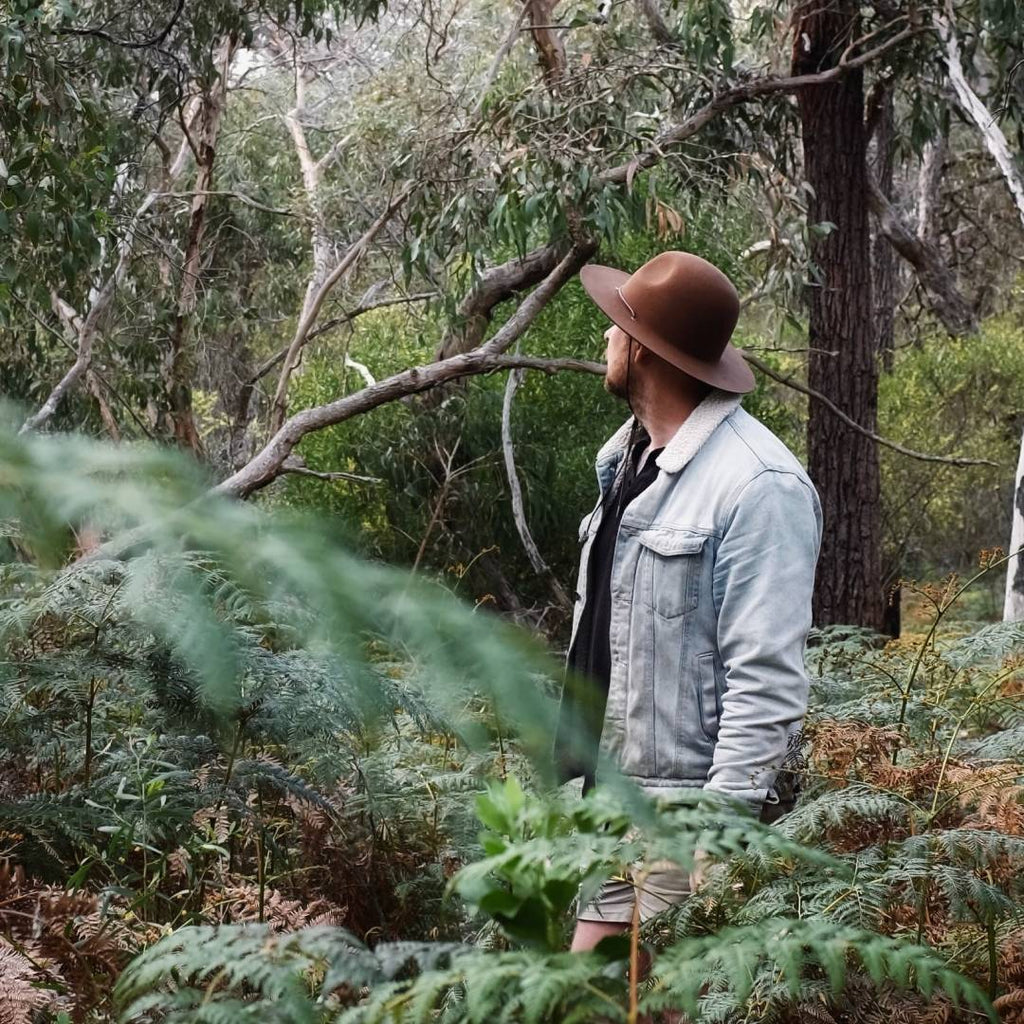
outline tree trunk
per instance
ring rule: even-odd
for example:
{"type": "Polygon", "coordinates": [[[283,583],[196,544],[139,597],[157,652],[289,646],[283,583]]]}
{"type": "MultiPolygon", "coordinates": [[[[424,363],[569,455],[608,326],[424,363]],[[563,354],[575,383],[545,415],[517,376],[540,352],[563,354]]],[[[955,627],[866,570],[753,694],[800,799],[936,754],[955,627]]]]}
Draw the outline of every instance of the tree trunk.
{"type": "MultiPolygon", "coordinates": [[[[872,432],[876,431],[878,374],[871,293],[870,237],[867,214],[866,146],[862,71],[854,68],[834,82],[802,88],[798,94],[806,178],[815,191],[807,213],[810,223],[831,222],[835,229],[812,244],[812,255],[820,277],[810,289],[809,385],[829,398],[851,418],[872,432]]],[[[808,431],[809,469],[822,500],[825,524],[814,595],[815,623],[846,623],[881,629],[884,611],[880,556],[879,458],[875,443],[845,424],[817,402],[810,403],[808,431]]],[[[859,33],[858,7],[849,0],[815,0],[797,7],[793,63],[795,73],[809,73],[835,66],[842,52],[859,33]]]]}
{"type": "Polygon", "coordinates": [[[1020,455],[1015,479],[1013,517],[1010,544],[1011,556],[1007,566],[1007,574],[1003,621],[1024,621],[1024,558],[1018,553],[1024,544],[1024,436],[1022,436],[1020,455]]]}
{"type": "Polygon", "coordinates": [[[227,90],[227,79],[236,44],[232,37],[221,44],[217,79],[209,85],[200,107],[198,135],[194,142],[197,169],[185,247],[177,305],[162,369],[167,406],[167,430],[177,443],[198,453],[202,447],[192,409],[193,360],[189,342],[191,322],[195,313],[202,260],[202,245],[206,227],[210,194],[213,190],[216,147],[227,90]]]}
{"type": "MultiPolygon", "coordinates": [[[[871,245],[872,291],[874,306],[874,327],[879,355],[884,370],[891,371],[893,358],[896,268],[894,252],[882,230],[878,229],[873,233],[871,245]]],[[[879,113],[872,140],[871,173],[882,195],[891,203],[893,196],[893,100],[891,89],[886,88],[880,100],[879,113]]]]}

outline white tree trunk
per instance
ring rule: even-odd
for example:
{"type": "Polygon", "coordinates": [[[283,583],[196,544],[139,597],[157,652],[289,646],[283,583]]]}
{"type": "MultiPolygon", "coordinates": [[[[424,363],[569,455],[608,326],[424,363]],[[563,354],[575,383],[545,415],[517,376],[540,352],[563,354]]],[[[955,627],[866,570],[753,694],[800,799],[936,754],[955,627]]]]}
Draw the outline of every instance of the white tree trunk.
{"type": "Polygon", "coordinates": [[[935,21],[940,36],[946,47],[946,63],[951,83],[961,107],[979,129],[986,145],[998,166],[1012,195],[1022,222],[1024,224],[1024,179],[1018,170],[1008,142],[994,117],[970,86],[964,73],[959,46],[954,30],[947,20],[936,14],[935,21]]]}
{"type": "Polygon", "coordinates": [[[1020,455],[1015,478],[1013,515],[1010,544],[1011,556],[1007,565],[1007,575],[1003,621],[1024,621],[1024,559],[1021,550],[1024,545],[1024,436],[1022,436],[1020,455]]]}

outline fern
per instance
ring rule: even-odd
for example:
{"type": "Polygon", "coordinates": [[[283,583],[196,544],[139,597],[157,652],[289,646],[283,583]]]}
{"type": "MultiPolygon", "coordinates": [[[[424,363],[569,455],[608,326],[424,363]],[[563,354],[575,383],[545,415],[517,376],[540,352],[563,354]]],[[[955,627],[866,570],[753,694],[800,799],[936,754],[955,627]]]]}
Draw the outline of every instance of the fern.
{"type": "Polygon", "coordinates": [[[684,939],[662,953],[654,965],[652,988],[641,1004],[650,1011],[681,1007],[694,1017],[701,1013],[701,990],[710,978],[722,1009],[739,1011],[755,1002],[760,1007],[781,1000],[793,1000],[799,993],[805,974],[822,972],[834,994],[840,991],[847,977],[849,957],[857,960],[876,986],[889,981],[903,988],[913,988],[927,996],[940,989],[956,1003],[984,1010],[993,1022],[997,1019],[986,996],[930,950],[859,929],[836,926],[826,921],[769,919],[750,926],[730,928],[714,936],[684,939]]]}

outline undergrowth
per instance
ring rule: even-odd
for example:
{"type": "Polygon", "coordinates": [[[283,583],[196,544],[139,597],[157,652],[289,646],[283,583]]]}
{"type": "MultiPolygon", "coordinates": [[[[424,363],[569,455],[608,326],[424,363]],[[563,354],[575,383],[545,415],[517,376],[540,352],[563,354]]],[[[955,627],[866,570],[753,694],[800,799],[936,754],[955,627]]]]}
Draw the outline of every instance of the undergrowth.
{"type": "MultiPolygon", "coordinates": [[[[1019,916],[1024,860],[1024,624],[972,624],[954,616],[968,580],[916,589],[931,612],[898,642],[839,627],[814,634],[807,655],[813,683],[798,808],[771,827],[710,796],[656,806],[622,784],[579,796],[546,788],[543,754],[550,736],[552,667],[522,638],[406,575],[355,560],[308,526],[203,497],[203,485],[162,454],[3,434],[0,441],[2,766],[0,779],[0,1021],[602,1021],[671,1020],[801,1022],[935,1021],[1024,1020],[1024,925],[1019,916]],[[689,869],[699,849],[712,863],[700,891],[672,911],[584,956],[565,952],[576,899],[638,862],[667,859],[689,869]],[[627,971],[631,940],[651,956],[646,976],[627,971]],[[123,538],[77,551],[75,533],[123,538]]],[[[979,578],[1000,568],[998,556],[985,554],[979,578]]]]}

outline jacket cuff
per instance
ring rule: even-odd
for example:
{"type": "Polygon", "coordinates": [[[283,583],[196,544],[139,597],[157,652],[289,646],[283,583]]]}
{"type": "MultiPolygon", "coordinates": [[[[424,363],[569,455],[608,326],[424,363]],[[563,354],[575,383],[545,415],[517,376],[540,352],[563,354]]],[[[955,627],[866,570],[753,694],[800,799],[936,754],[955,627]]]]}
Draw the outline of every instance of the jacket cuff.
{"type": "Polygon", "coordinates": [[[738,801],[746,805],[753,815],[758,816],[765,804],[775,804],[779,802],[779,797],[773,788],[749,788],[739,789],[717,786],[713,783],[707,783],[702,787],[705,792],[714,792],[738,801]]]}

